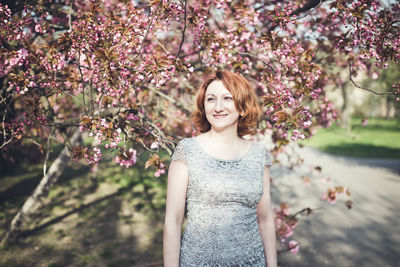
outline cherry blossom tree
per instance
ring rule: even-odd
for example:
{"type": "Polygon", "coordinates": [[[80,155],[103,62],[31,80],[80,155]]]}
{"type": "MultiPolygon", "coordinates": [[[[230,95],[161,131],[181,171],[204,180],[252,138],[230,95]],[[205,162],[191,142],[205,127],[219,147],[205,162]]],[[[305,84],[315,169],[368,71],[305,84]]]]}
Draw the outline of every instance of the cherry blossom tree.
{"type": "MultiPolygon", "coordinates": [[[[129,168],[135,164],[137,155],[146,152],[150,155],[145,167],[154,169],[154,176],[165,174],[166,162],[160,156],[161,149],[171,154],[175,143],[182,137],[197,134],[189,119],[195,92],[205,75],[219,68],[239,72],[251,81],[263,107],[263,116],[258,129],[258,136],[270,135],[274,143],[273,155],[284,153],[284,147],[290,142],[311,137],[316,127],[329,127],[339,114],[335,106],[325,95],[328,90],[337,90],[344,82],[351,82],[356,90],[366,90],[377,95],[392,95],[399,102],[399,84],[380,92],[357,84],[354,78],[361,73],[368,75],[377,75],[393,61],[398,63],[400,44],[399,28],[400,6],[394,1],[363,0],[349,1],[298,0],[294,1],[229,1],[214,0],[192,1],[153,0],[149,1],[95,0],[85,1],[45,0],[41,1],[10,2],[8,6],[0,3],[0,104],[1,130],[0,147],[4,155],[12,147],[28,142],[35,143],[44,154],[43,181],[12,222],[1,243],[6,242],[35,210],[36,201],[44,196],[57,179],[66,162],[46,168],[52,143],[64,144],[65,149],[59,157],[71,156],[75,161],[95,166],[103,159],[112,159],[119,165],[129,168]],[[87,145],[82,145],[81,134],[93,140],[87,145]]],[[[296,214],[290,214],[284,203],[276,211],[277,233],[289,250],[296,252],[299,245],[294,241],[288,240],[297,224],[296,214]]],[[[325,200],[334,202],[337,196],[349,191],[337,185],[326,192],[325,200]]],[[[310,214],[313,210],[308,208],[300,212],[310,214]]]]}

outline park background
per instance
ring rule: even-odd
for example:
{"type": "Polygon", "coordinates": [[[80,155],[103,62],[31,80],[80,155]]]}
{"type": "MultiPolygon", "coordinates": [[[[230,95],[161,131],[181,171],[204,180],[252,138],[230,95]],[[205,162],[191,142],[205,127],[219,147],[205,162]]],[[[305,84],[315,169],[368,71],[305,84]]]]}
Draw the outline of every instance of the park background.
{"type": "Polygon", "coordinates": [[[265,144],[273,154],[271,198],[275,204],[279,239],[279,265],[284,266],[396,266],[400,260],[400,230],[397,221],[400,216],[400,113],[398,90],[400,76],[398,23],[399,5],[392,1],[354,1],[356,6],[337,1],[267,1],[260,3],[249,1],[247,6],[240,1],[90,1],[79,3],[68,1],[9,1],[10,13],[2,4],[1,89],[2,141],[0,183],[0,235],[8,237],[0,252],[0,266],[162,266],[162,233],[165,203],[166,173],[172,149],[179,139],[193,134],[188,116],[194,104],[192,98],[203,76],[219,66],[243,73],[254,84],[264,106],[257,141],[265,144]],[[48,183],[11,235],[7,236],[13,220],[65,149],[71,152],[53,183],[48,183]],[[108,120],[106,126],[93,115],[109,106],[120,108],[117,114],[100,114],[108,120]],[[82,142],[77,145],[67,144],[77,127],[82,130],[82,142]],[[374,27],[363,14],[369,12],[384,13],[374,27]],[[328,15],[337,11],[340,22],[335,29],[327,26],[334,21],[328,15]],[[125,138],[113,138],[122,129],[134,129],[136,136],[126,133],[125,138]],[[120,27],[127,13],[133,18],[130,26],[120,27]],[[252,25],[246,29],[235,13],[241,14],[252,25]],[[226,28],[217,22],[225,11],[227,15],[226,28]],[[375,37],[369,40],[355,33],[372,32],[375,37]],[[346,26],[353,27],[353,34],[341,35],[346,26]],[[299,40],[300,45],[284,38],[285,34],[299,40]],[[256,34],[267,29],[272,38],[256,34]],[[150,24],[156,29],[165,32],[152,34],[150,24]],[[385,36],[386,44],[379,43],[379,35],[385,36]],[[209,16],[210,12],[216,16],[215,26],[209,16]]]}

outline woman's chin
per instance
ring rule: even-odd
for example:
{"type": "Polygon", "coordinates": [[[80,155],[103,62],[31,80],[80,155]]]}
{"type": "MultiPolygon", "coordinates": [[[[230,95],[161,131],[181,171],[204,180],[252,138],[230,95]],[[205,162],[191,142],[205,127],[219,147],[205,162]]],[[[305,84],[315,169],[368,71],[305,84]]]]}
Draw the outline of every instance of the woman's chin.
{"type": "Polygon", "coordinates": [[[212,124],[211,125],[211,129],[212,129],[217,132],[221,132],[229,129],[233,129],[237,130],[237,124],[235,123],[231,124],[221,123],[214,123],[212,124]]]}

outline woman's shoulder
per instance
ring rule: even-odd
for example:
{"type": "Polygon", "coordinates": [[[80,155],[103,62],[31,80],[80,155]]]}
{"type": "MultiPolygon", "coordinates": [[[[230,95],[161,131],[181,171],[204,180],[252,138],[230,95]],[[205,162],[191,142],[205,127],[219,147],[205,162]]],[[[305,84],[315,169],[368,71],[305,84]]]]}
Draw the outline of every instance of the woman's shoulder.
{"type": "Polygon", "coordinates": [[[267,148],[265,144],[257,142],[253,144],[255,145],[257,152],[258,150],[259,157],[263,160],[264,164],[264,165],[271,166],[271,162],[272,160],[271,155],[267,148]]]}
{"type": "Polygon", "coordinates": [[[180,140],[176,146],[171,159],[174,160],[180,160],[184,162],[185,163],[187,163],[188,157],[188,152],[190,151],[191,141],[192,143],[192,138],[184,138],[180,140]]]}
{"type": "Polygon", "coordinates": [[[255,141],[252,142],[253,146],[257,147],[256,148],[256,150],[261,151],[265,151],[267,150],[265,145],[263,143],[255,141]]]}
{"type": "Polygon", "coordinates": [[[180,140],[177,144],[175,148],[175,152],[177,150],[185,151],[185,152],[189,150],[193,145],[194,137],[187,137],[189,138],[184,138],[180,140]]]}
{"type": "Polygon", "coordinates": [[[185,146],[189,144],[193,141],[193,137],[186,137],[188,138],[184,138],[179,141],[178,140],[177,146],[185,146]]]}

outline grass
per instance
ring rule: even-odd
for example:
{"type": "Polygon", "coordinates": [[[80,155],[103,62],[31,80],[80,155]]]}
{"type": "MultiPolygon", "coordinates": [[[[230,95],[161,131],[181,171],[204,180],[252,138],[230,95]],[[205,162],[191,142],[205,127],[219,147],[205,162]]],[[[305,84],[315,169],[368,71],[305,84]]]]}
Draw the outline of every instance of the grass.
{"type": "MultiPolygon", "coordinates": [[[[113,162],[104,162],[99,165],[97,173],[92,173],[88,167],[77,166],[71,163],[43,201],[44,206],[31,220],[15,243],[10,244],[0,249],[0,266],[140,266],[151,263],[156,263],[152,266],[161,266],[162,256],[162,231],[165,203],[165,191],[166,179],[165,175],[158,178],[153,176],[154,170],[143,168],[145,158],[140,158],[136,167],[127,169],[119,167],[113,162]]],[[[22,166],[0,177],[0,235],[4,232],[13,217],[40,180],[41,176],[41,164],[22,166]],[[29,186],[29,190],[23,189],[29,186]]]]}
{"type": "Polygon", "coordinates": [[[367,158],[387,158],[400,159],[400,123],[395,119],[388,120],[380,118],[372,118],[368,119],[367,125],[363,126],[360,118],[355,118],[351,120],[352,130],[348,133],[338,125],[336,124],[327,129],[321,129],[317,131],[315,135],[308,140],[302,141],[302,144],[316,148],[331,154],[367,158]]]}

